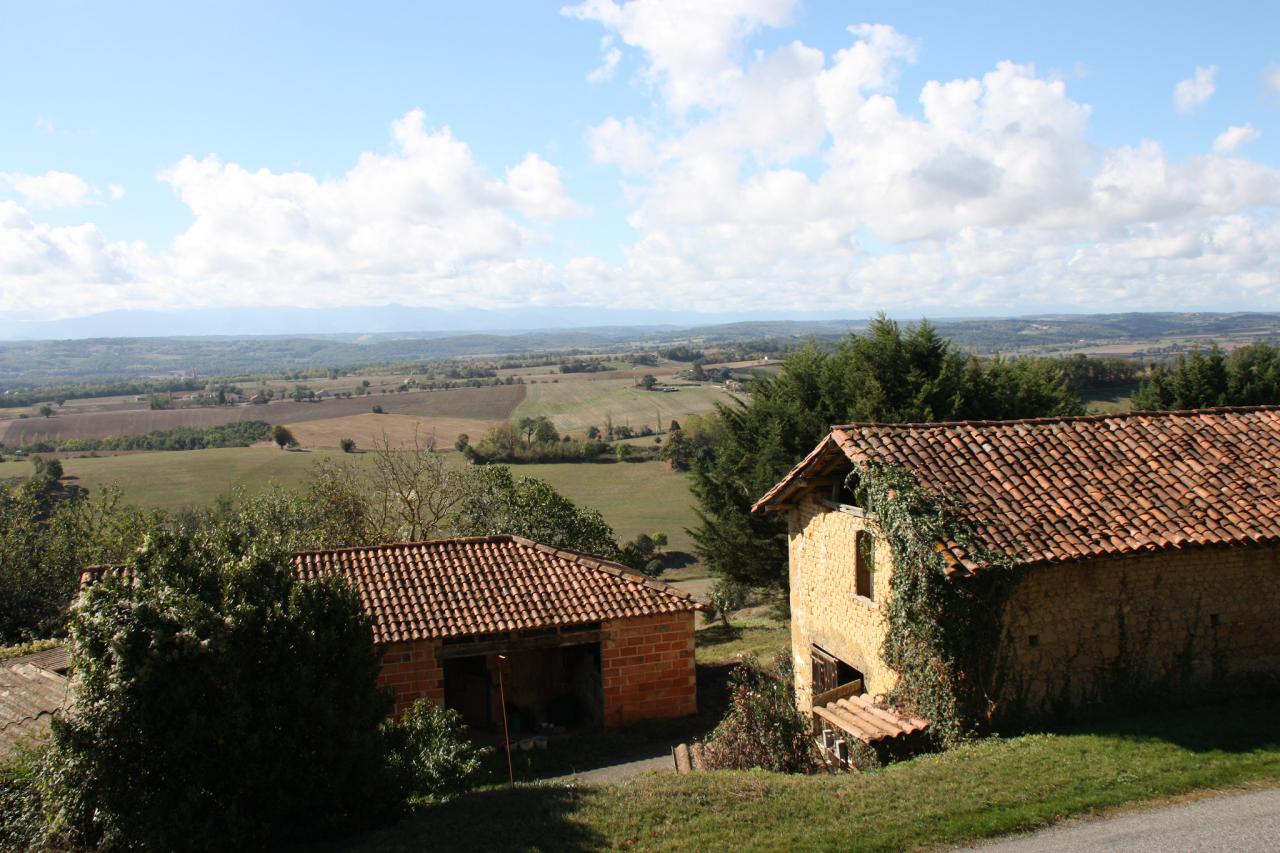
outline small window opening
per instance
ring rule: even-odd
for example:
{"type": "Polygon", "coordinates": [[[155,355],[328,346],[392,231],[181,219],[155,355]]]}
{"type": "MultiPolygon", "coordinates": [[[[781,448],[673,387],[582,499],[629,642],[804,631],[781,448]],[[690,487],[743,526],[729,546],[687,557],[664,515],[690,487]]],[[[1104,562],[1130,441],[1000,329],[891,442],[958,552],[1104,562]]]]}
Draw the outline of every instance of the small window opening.
{"type": "Polygon", "coordinates": [[[864,675],[855,668],[819,647],[812,644],[811,649],[812,671],[812,694],[816,696],[855,681],[861,681],[864,675]]]}
{"type": "Polygon", "coordinates": [[[1038,635],[1028,635],[1028,643],[1029,647],[1033,648],[1038,647],[1039,643],[1039,639],[1038,635]]]}
{"type": "Polygon", "coordinates": [[[1220,624],[1220,615],[1215,613],[1210,615],[1209,619],[1211,627],[1218,627],[1220,624]]]}
{"type": "Polygon", "coordinates": [[[874,591],[873,587],[874,573],[874,539],[867,531],[859,531],[856,536],[855,549],[855,593],[859,596],[874,601],[874,591]]]}

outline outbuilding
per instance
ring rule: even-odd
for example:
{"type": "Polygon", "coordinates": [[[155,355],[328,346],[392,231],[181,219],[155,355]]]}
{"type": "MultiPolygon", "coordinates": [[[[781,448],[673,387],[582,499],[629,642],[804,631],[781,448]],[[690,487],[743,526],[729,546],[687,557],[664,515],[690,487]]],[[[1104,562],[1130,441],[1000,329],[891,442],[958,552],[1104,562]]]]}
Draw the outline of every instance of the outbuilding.
{"type": "Polygon", "coordinates": [[[476,730],[500,727],[504,695],[512,737],[552,727],[621,726],[647,718],[685,716],[697,711],[693,618],[702,605],[687,593],[612,561],[507,535],[304,552],[295,557],[299,575],[310,578],[337,570],[352,581],[373,624],[374,640],[384,650],[381,681],[395,692],[397,715],[421,697],[452,707],[476,730]]]}

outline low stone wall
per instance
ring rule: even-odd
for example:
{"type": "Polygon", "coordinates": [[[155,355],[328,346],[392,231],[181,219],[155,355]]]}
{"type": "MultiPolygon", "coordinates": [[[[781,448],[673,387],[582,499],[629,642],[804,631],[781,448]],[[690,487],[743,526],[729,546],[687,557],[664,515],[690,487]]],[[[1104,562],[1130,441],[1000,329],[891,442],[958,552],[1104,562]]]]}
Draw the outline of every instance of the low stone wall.
{"type": "Polygon", "coordinates": [[[606,638],[602,644],[604,727],[613,728],[644,719],[683,716],[697,711],[696,668],[694,653],[694,612],[684,612],[637,617],[606,622],[603,626],[606,638]]]}

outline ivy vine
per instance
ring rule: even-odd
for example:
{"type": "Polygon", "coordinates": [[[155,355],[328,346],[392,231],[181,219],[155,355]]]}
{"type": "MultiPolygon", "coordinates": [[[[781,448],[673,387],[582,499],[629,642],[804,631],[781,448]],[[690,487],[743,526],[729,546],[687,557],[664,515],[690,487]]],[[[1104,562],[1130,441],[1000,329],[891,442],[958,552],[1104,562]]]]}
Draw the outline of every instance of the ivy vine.
{"type": "Polygon", "coordinates": [[[994,690],[1003,606],[1015,584],[1011,557],[984,546],[961,514],[959,501],[940,497],[922,487],[911,472],[900,466],[864,463],[851,472],[846,482],[862,508],[872,515],[894,556],[889,598],[884,604],[888,629],[882,648],[883,661],[900,675],[898,684],[888,698],[891,702],[931,721],[932,738],[941,746],[950,746],[975,734],[995,711],[994,690]],[[958,542],[982,569],[971,576],[951,578],[938,544],[950,541],[958,542]]]}

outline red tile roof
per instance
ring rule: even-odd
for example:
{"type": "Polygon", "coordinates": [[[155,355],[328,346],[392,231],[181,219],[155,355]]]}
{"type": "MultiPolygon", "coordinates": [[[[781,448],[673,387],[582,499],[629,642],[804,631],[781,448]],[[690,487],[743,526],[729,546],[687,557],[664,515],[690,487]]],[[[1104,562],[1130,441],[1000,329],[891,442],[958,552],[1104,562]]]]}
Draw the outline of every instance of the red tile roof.
{"type": "MultiPolygon", "coordinates": [[[[963,511],[985,543],[1025,564],[1058,562],[1201,545],[1269,543],[1280,541],[1280,405],[1045,419],[924,424],[856,424],[834,427],[813,452],[755,504],[754,511],[780,509],[803,488],[807,477],[864,462],[895,464],[910,469],[926,489],[961,500],[963,511]]],[[[977,567],[954,543],[948,543],[951,556],[971,570],[977,567]]]]}
{"type": "Polygon", "coordinates": [[[57,670],[66,668],[66,651],[60,648],[54,649],[0,662],[0,758],[4,757],[15,745],[40,737],[49,729],[51,718],[70,707],[73,697],[69,679],[57,670]]]}
{"type": "Polygon", "coordinates": [[[701,605],[690,595],[612,561],[548,546],[515,536],[490,536],[298,553],[295,560],[300,575],[307,578],[338,570],[354,582],[366,611],[373,617],[375,642],[395,642],[560,627],[635,616],[701,609],[701,605]]]}

